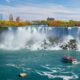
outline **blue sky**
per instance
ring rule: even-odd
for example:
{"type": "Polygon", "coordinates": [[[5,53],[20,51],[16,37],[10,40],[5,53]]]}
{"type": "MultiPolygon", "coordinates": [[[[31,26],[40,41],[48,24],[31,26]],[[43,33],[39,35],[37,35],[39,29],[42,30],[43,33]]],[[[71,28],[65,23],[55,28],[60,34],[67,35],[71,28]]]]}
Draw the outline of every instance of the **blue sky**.
{"type": "Polygon", "coordinates": [[[80,20],[80,0],[0,0],[0,14],[3,14],[4,19],[8,19],[8,16],[11,14],[13,14],[14,18],[18,16],[22,17],[21,18],[21,19],[26,20],[33,20],[46,19],[48,17],[53,17],[57,19],[67,20],[71,19],[76,20],[80,20]]]}

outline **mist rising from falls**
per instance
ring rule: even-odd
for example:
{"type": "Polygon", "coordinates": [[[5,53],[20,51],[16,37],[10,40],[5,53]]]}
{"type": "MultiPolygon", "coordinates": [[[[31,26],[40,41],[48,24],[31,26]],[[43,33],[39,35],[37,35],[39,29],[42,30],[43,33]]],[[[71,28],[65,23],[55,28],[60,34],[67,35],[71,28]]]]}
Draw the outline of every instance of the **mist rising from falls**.
{"type": "Polygon", "coordinates": [[[70,39],[76,39],[78,47],[78,49],[80,49],[78,44],[80,44],[79,42],[80,38],[79,36],[80,34],[80,28],[70,28],[72,27],[66,28],[67,27],[62,28],[56,27],[58,28],[54,27],[34,27],[28,26],[30,27],[26,26],[28,27],[19,27],[15,28],[15,27],[13,28],[9,27],[7,31],[3,31],[0,36],[1,37],[0,40],[1,38],[0,44],[0,48],[5,49],[13,50],[24,49],[24,48],[32,50],[43,50],[41,49],[45,50],[43,49],[48,50],[61,50],[62,48],[60,46],[69,42],[70,39]]]}
{"type": "Polygon", "coordinates": [[[37,27],[39,28],[35,27],[18,27],[14,32],[13,28],[9,28],[7,32],[3,32],[2,34],[3,38],[2,36],[3,41],[0,43],[0,48],[1,48],[5,49],[3,48],[8,49],[19,49],[24,48],[36,50],[39,49],[44,49],[44,47],[48,48],[46,47],[50,45],[50,43],[48,39],[47,39],[49,35],[48,33],[49,33],[50,30],[51,32],[51,28],[45,27],[41,28],[43,27],[37,27]],[[46,46],[45,47],[44,42],[46,42],[46,46]]]}

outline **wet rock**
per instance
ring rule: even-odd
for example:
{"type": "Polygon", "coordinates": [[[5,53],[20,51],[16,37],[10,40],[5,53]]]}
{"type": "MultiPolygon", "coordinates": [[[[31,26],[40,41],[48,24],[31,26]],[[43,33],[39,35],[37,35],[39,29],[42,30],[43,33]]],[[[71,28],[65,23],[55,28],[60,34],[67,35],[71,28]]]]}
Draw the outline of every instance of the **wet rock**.
{"type": "Polygon", "coordinates": [[[64,44],[60,46],[62,49],[67,50],[77,50],[77,41],[75,39],[71,39],[67,44],[64,44]]]}

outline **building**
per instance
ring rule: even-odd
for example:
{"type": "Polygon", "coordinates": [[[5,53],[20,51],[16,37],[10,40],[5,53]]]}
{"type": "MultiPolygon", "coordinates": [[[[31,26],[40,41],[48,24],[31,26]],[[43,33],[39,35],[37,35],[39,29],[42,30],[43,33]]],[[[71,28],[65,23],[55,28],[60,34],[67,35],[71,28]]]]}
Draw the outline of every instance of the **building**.
{"type": "Polygon", "coordinates": [[[3,20],[3,14],[0,14],[0,20],[3,20]]]}
{"type": "Polygon", "coordinates": [[[11,13],[9,16],[9,21],[13,21],[13,15],[11,13]]]}
{"type": "Polygon", "coordinates": [[[47,20],[55,20],[55,18],[49,18],[48,16],[47,20]]]}
{"type": "Polygon", "coordinates": [[[20,18],[19,15],[16,19],[16,22],[20,22],[20,18]]]}

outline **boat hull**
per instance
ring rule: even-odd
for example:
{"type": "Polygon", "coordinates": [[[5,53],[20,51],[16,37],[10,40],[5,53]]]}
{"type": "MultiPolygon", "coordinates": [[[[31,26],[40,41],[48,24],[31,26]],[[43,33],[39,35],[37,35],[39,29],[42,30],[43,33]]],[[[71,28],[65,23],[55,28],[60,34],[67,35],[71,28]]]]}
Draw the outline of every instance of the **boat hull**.
{"type": "Polygon", "coordinates": [[[62,62],[66,63],[70,63],[74,64],[77,63],[77,60],[70,57],[63,57],[62,60],[62,62]]]}

